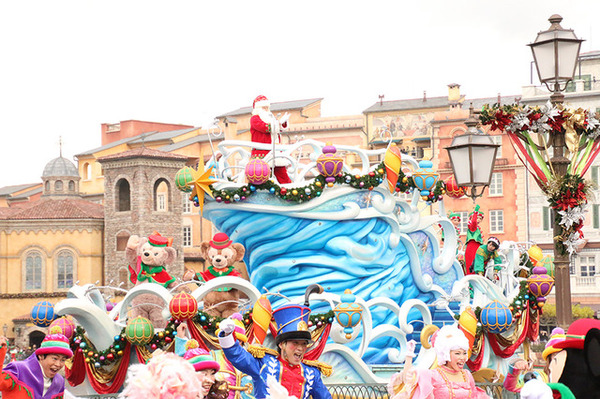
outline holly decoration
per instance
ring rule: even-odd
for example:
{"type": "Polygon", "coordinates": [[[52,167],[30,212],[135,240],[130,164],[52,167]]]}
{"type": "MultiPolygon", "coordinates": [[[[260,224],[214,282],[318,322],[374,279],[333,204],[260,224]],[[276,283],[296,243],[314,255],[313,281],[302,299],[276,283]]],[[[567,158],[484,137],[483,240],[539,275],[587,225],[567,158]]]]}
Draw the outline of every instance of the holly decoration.
{"type": "MultiPolygon", "coordinates": [[[[383,161],[375,169],[364,175],[355,175],[345,172],[338,174],[333,182],[327,182],[325,176],[321,175],[316,176],[310,184],[301,187],[291,188],[283,187],[271,180],[259,185],[247,184],[238,188],[219,189],[215,189],[213,185],[210,186],[213,196],[218,203],[231,203],[244,201],[258,191],[267,191],[271,194],[288,202],[301,203],[306,202],[320,196],[326,187],[334,185],[348,185],[357,189],[362,189],[371,190],[380,185],[385,177],[385,167],[383,161]]],[[[396,186],[396,192],[404,192],[411,191],[416,188],[414,182],[411,177],[406,175],[400,169],[398,182],[396,186]]],[[[437,185],[427,198],[425,202],[432,203],[440,200],[445,193],[445,187],[443,181],[438,181],[437,185]]]]}

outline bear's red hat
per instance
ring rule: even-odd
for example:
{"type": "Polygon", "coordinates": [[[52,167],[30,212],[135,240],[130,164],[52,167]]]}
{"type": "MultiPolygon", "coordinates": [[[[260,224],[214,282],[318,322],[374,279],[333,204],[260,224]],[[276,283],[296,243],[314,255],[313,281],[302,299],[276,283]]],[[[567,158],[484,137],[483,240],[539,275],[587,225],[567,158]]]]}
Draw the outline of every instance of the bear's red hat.
{"type": "Polygon", "coordinates": [[[216,249],[222,249],[226,248],[232,244],[232,242],[227,235],[228,234],[222,233],[218,233],[214,235],[213,240],[210,241],[210,246],[216,249]]]}
{"type": "Polygon", "coordinates": [[[169,239],[166,237],[164,237],[159,234],[153,234],[148,237],[148,242],[153,246],[160,247],[164,247],[169,246],[169,239]]]}
{"type": "Polygon", "coordinates": [[[584,347],[584,343],[586,334],[593,328],[600,329],[600,320],[594,319],[578,319],[573,322],[569,327],[564,340],[553,345],[554,348],[559,348],[564,349],[569,348],[573,348],[582,350],[584,347]]]}

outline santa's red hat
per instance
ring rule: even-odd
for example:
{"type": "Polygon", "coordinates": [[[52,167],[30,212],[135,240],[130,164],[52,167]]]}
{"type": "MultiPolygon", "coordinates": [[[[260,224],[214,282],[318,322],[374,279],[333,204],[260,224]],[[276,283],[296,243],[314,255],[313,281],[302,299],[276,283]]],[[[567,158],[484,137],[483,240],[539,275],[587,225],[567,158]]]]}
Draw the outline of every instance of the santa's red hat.
{"type": "Polygon", "coordinates": [[[222,249],[226,248],[232,244],[232,242],[229,238],[227,234],[223,233],[218,233],[214,235],[213,240],[210,241],[210,246],[216,249],[222,249]]]}
{"type": "Polygon", "coordinates": [[[258,107],[266,107],[270,106],[270,102],[267,98],[267,97],[263,95],[260,95],[256,97],[253,103],[253,109],[255,109],[258,107]]]}

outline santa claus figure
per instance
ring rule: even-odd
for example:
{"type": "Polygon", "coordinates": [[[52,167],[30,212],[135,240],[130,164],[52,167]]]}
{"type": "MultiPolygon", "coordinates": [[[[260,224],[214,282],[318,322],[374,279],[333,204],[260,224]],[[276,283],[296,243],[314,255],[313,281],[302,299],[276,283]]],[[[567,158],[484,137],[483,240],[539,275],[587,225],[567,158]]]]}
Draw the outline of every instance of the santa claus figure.
{"type": "MultiPolygon", "coordinates": [[[[289,114],[285,113],[279,120],[271,113],[269,100],[264,95],[259,95],[254,101],[252,115],[250,122],[251,138],[252,142],[269,144],[281,142],[280,133],[282,130],[286,129],[288,124],[289,114]]],[[[280,184],[292,183],[288,175],[286,167],[286,162],[285,158],[276,156],[275,161],[274,174],[280,184]]],[[[256,158],[264,158],[271,151],[252,148],[251,157],[256,158]]]]}

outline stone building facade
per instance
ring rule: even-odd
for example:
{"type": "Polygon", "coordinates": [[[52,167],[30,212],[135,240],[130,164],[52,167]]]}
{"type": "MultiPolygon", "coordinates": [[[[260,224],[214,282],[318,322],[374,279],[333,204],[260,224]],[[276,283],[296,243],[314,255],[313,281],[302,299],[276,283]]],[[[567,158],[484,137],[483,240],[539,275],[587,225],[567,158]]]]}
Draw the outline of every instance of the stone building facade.
{"type": "Polygon", "coordinates": [[[131,235],[146,237],[156,231],[164,236],[173,238],[173,246],[177,251],[177,259],[168,271],[174,276],[183,277],[183,253],[181,245],[183,239],[181,194],[174,185],[176,172],[185,166],[189,157],[143,147],[137,149],[103,157],[98,159],[104,171],[104,201],[105,219],[104,242],[104,281],[109,284],[113,282],[124,283],[126,288],[129,284],[129,277],[125,253],[126,244],[131,235]]]}

